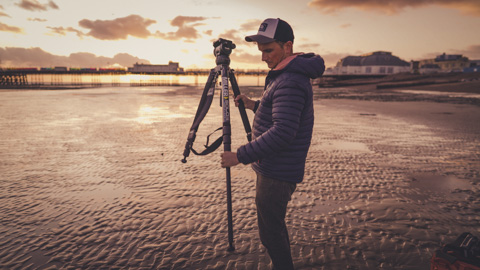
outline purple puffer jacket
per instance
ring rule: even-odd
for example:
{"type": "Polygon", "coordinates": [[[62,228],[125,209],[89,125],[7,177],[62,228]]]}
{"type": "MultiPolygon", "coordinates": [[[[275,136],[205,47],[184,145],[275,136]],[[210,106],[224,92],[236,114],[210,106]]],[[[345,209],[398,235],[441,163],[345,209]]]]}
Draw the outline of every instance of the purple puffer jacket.
{"type": "Polygon", "coordinates": [[[320,56],[311,53],[298,55],[283,69],[270,71],[267,75],[264,92],[254,118],[253,127],[253,138],[251,142],[238,148],[237,153],[238,160],[244,164],[252,163],[252,168],[258,173],[270,178],[297,183],[302,182],[304,174],[306,157],[311,142],[314,119],[313,96],[311,80],[321,76],[325,70],[324,61],[320,56]]]}

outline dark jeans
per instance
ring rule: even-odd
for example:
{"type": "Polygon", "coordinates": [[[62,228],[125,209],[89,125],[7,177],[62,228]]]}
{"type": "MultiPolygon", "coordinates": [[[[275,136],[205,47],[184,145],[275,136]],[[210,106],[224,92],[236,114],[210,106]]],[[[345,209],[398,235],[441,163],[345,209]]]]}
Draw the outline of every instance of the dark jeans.
{"type": "Polygon", "coordinates": [[[293,269],[293,264],[291,255],[289,238],[285,220],[287,205],[290,200],[292,195],[296,188],[296,184],[269,178],[257,173],[256,194],[256,200],[258,223],[260,238],[262,243],[266,248],[276,270],[283,269],[293,269]]]}

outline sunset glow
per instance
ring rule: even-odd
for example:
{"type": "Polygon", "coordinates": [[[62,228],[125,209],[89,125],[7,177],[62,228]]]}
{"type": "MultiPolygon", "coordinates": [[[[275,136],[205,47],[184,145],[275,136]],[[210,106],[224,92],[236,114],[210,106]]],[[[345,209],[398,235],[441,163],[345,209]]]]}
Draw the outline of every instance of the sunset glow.
{"type": "Polygon", "coordinates": [[[327,66],[333,66],[339,59],[348,55],[357,55],[379,50],[389,51],[406,61],[424,59],[444,53],[451,54],[462,54],[472,59],[480,59],[480,3],[474,0],[450,1],[441,0],[427,1],[412,1],[400,0],[392,1],[312,0],[290,1],[286,0],[248,1],[217,0],[209,1],[187,0],[167,1],[139,0],[135,1],[107,0],[62,1],[58,0],[2,0],[0,4],[0,67],[48,67],[57,66],[80,67],[128,67],[136,63],[166,64],[170,61],[179,62],[182,68],[213,68],[214,62],[212,42],[220,37],[232,40],[238,45],[231,56],[233,69],[266,69],[255,44],[244,42],[244,36],[256,33],[260,22],[269,17],[282,18],[291,24],[296,35],[294,51],[313,52],[324,56],[327,66]]]}

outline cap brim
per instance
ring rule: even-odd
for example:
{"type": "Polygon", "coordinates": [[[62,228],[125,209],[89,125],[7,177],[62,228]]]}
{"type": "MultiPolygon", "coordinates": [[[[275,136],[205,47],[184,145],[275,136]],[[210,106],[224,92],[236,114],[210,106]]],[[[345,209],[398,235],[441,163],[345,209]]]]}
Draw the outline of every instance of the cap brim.
{"type": "Polygon", "coordinates": [[[271,38],[261,35],[253,35],[245,37],[245,40],[248,42],[256,42],[261,44],[274,42],[275,40],[271,38]]]}

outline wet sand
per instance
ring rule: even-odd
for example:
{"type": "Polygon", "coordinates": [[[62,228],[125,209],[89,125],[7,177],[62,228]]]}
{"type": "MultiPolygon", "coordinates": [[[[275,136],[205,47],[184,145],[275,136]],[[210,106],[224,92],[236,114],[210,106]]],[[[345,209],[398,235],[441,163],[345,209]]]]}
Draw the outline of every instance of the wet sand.
{"type": "MultiPolygon", "coordinates": [[[[219,151],[205,157],[190,156],[186,165],[180,162],[185,142],[201,93],[190,87],[149,87],[145,88],[112,88],[54,91],[0,91],[0,269],[102,269],[267,269],[269,259],[258,238],[254,200],[254,175],[249,166],[232,167],[232,186],[235,252],[227,252],[225,172],[219,165],[219,151]]],[[[317,92],[315,128],[304,182],[297,186],[287,217],[296,269],[428,269],[432,253],[443,244],[453,240],[465,230],[480,237],[480,106],[442,96],[439,103],[430,94],[426,100],[413,93],[399,92],[382,101],[347,97],[325,98],[325,92],[317,92]]],[[[215,99],[210,112],[199,130],[195,147],[200,149],[206,135],[221,125],[221,110],[215,99]]],[[[246,141],[239,114],[232,110],[233,149],[246,141]]],[[[258,96],[260,88],[244,88],[241,92],[258,96]]]]}

